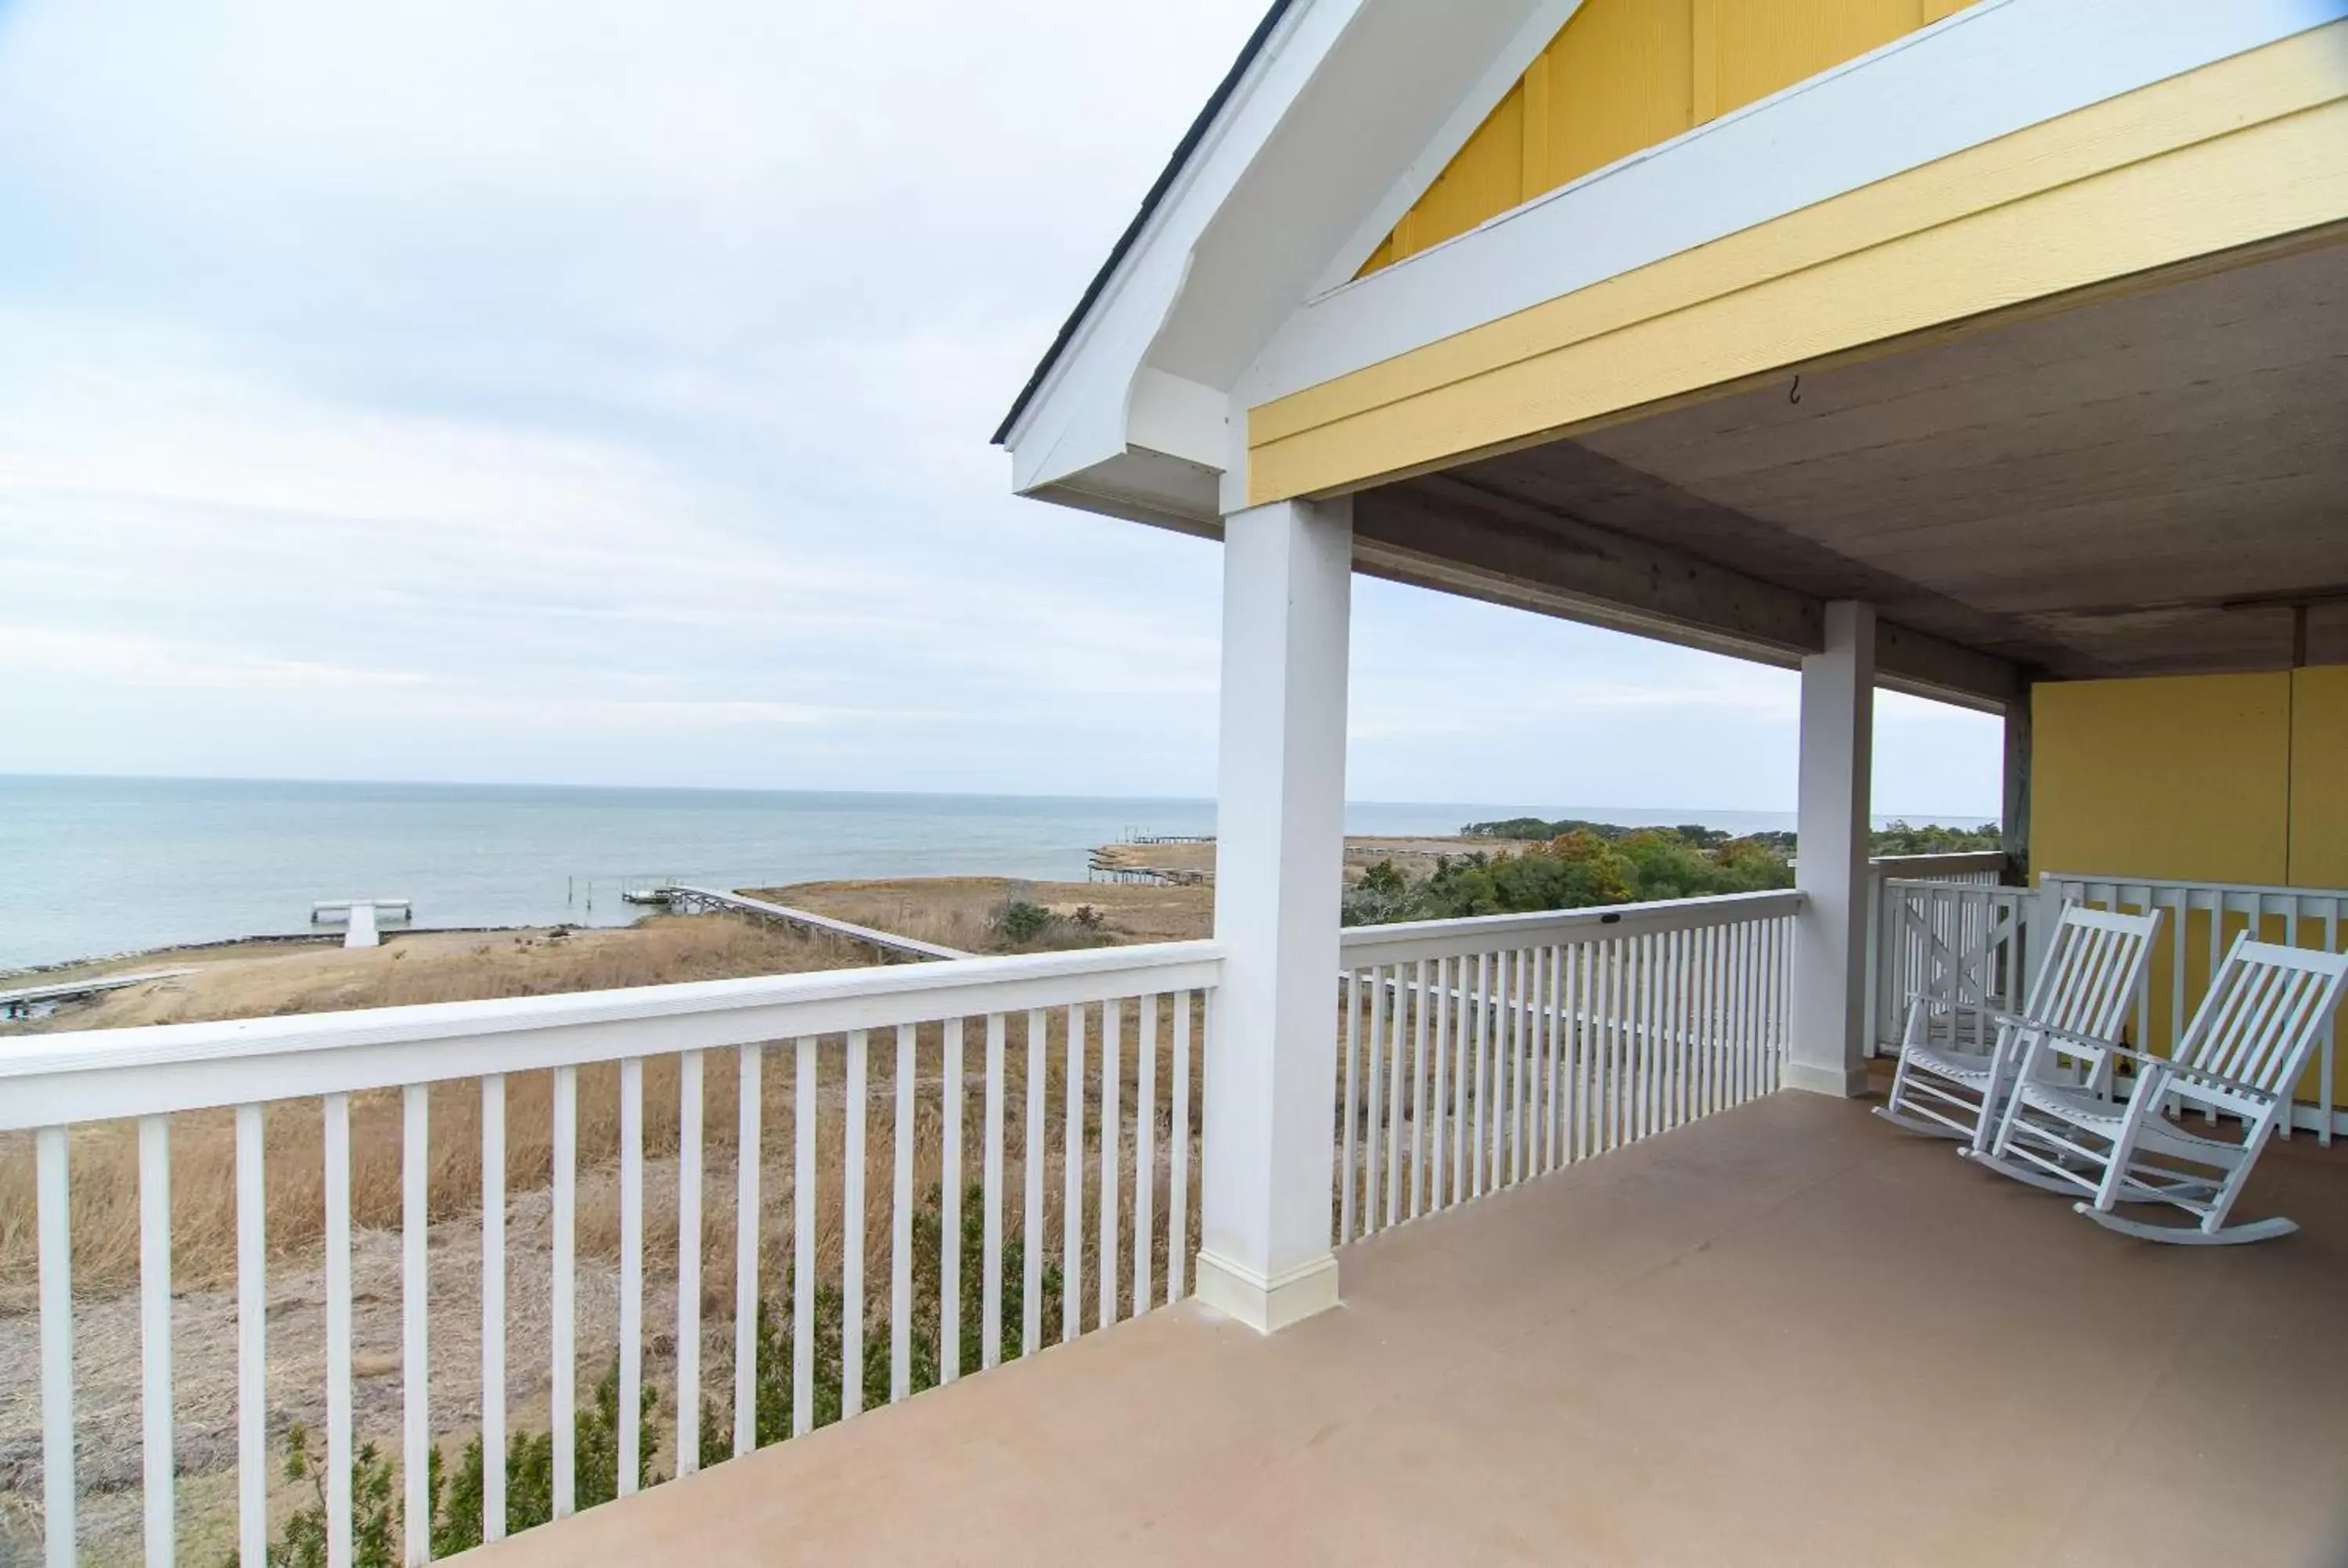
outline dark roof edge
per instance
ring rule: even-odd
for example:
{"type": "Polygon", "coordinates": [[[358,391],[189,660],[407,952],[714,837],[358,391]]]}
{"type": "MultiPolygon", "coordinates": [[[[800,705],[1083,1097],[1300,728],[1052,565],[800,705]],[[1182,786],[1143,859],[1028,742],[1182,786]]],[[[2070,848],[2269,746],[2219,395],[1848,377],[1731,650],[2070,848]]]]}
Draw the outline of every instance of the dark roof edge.
{"type": "Polygon", "coordinates": [[[1292,4],[1292,0],[1272,0],[1270,9],[1252,32],[1235,60],[1182,138],[1104,262],[1035,368],[990,441],[1001,446],[1068,345],[1159,205],[1292,4]]]}

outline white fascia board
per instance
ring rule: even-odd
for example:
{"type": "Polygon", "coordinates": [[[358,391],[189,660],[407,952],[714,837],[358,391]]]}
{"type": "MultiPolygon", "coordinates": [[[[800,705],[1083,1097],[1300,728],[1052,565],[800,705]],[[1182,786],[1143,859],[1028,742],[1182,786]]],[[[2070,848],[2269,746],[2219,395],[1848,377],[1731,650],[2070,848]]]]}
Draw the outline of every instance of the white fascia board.
{"type": "Polygon", "coordinates": [[[1531,15],[1420,154],[1409,165],[1339,251],[1310,290],[1316,298],[1350,282],[1374,251],[1439,177],[1476,131],[1581,7],[1584,0],[1540,0],[1531,15]]]}
{"type": "Polygon", "coordinates": [[[1191,246],[1304,88],[1365,0],[1302,0],[1282,19],[1165,197],[1005,438],[1014,460],[1014,488],[1024,494],[1107,461],[1126,447],[1124,423],[1133,377],[1180,292],[1191,246]]]}
{"type": "Polygon", "coordinates": [[[1295,311],[1234,389],[1235,402],[1251,408],[2025,128],[2348,15],[2345,0],[1989,0],[1849,64],[1570,183],[1450,241],[1335,290],[1295,311]]]}

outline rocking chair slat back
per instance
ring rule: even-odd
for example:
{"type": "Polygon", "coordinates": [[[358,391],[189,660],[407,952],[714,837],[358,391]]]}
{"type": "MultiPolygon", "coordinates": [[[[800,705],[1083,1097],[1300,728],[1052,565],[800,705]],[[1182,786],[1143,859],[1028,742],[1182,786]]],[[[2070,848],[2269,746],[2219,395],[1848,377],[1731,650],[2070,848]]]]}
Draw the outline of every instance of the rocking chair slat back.
{"type": "Polygon", "coordinates": [[[2209,1071],[2277,1096],[2286,1093],[2304,1069],[2305,1061],[2334,1004],[2348,957],[2249,940],[2247,932],[2240,938],[2173,1057],[2183,1065],[2209,1071]]]}

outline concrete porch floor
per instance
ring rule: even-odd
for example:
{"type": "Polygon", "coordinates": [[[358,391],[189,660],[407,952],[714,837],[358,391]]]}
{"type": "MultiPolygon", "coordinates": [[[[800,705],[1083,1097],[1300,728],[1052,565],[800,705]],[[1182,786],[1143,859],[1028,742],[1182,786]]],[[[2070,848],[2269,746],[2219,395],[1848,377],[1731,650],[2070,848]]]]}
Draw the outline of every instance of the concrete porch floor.
{"type": "Polygon", "coordinates": [[[1946,1143],[1905,1137],[1850,1103],[1783,1093],[1346,1251],[1344,1308],[1267,1340],[1186,1305],[519,1538],[486,1554],[494,1568],[561,1563],[1225,1563],[2181,1564],[2348,1564],[2348,1151],[2277,1145],[2240,1213],[2292,1214],[2302,1233],[2262,1247],[2162,1248],[2104,1234],[2054,1199],[1963,1164],[1946,1143]]]}

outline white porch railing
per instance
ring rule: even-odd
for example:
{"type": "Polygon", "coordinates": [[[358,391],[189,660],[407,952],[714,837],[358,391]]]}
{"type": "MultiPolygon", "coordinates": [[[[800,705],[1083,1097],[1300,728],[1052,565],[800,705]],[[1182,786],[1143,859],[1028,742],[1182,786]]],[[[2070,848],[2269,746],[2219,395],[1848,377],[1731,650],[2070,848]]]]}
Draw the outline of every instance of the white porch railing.
{"type": "MultiPolygon", "coordinates": [[[[2232,939],[2246,929],[2257,939],[2341,952],[2348,939],[2348,891],[2049,871],[2041,877],[2039,894],[2049,910],[2065,899],[2101,908],[2164,911],[2166,916],[2130,1025],[2139,1049],[2165,1055],[2199,1004],[2232,939]]],[[[2339,1020],[2330,1020],[2285,1129],[2314,1130],[2327,1145],[2336,1132],[2348,1131],[2348,1117],[2339,1110],[2335,1083],[2334,1049],[2339,1020]]]]}
{"type": "Polygon", "coordinates": [[[1793,918],[1801,895],[1776,891],[1598,908],[1347,928],[1341,940],[1343,1009],[1336,1096],[1341,1116],[1335,1203],[1336,1242],[1343,1245],[1774,1091],[1783,1058],[1793,918]]]}
{"type": "Polygon", "coordinates": [[[288,1224],[323,1267],[323,1389],[304,1391],[322,1408],[329,1562],[352,1561],[354,1451],[374,1435],[354,1404],[354,1231],[396,1215],[399,1401],[396,1422],[406,1562],[429,1555],[427,1459],[479,1371],[482,1534],[507,1532],[506,1457],[514,1392],[549,1391],[554,1516],[578,1507],[579,1371],[617,1363],[616,1465],[598,1493],[629,1493],[662,1435],[644,1421],[645,1293],[673,1276],[674,1471],[694,1470],[704,1446],[702,1352],[722,1360],[728,1334],[704,1317],[704,1224],[733,1237],[732,1411],[730,1455],[761,1441],[761,1379],[788,1379],[791,1436],[817,1421],[818,1381],[836,1382],[839,1414],[858,1413],[869,1378],[893,1401],[929,1379],[913,1352],[929,1335],[940,1382],[1188,1294],[1194,1204],[1192,1147],[1199,1050],[1221,961],[1211,943],[1187,943],[331,1014],[33,1037],[0,1045],[0,1158],[32,1157],[37,1190],[42,1484],[47,1562],[73,1563],[77,1546],[76,1430],[126,1401],[139,1413],[146,1560],[171,1562],[175,1543],[174,1235],[227,1194],[188,1190],[173,1213],[174,1149],[232,1177],[233,1337],[203,1348],[234,1360],[237,1537],[244,1563],[261,1564],[268,1545],[272,1427],[270,1272],[291,1268],[288,1224]],[[128,1169],[135,1144],[139,1346],[135,1368],[89,1367],[77,1402],[73,1262],[91,1255],[99,1205],[75,1206],[76,1180],[128,1169]],[[647,1262],[647,1060],[654,1063],[657,1194],[675,1194],[675,1256],[647,1262]],[[616,1269],[581,1256],[582,1202],[588,1190],[617,1209],[616,1269]],[[935,1292],[915,1297],[915,1203],[927,1182],[937,1183],[935,1292]],[[977,1353],[966,1356],[963,1187],[975,1179],[977,1353]],[[887,1357],[866,1344],[867,1256],[885,1252],[887,1357]],[[547,1255],[509,1259],[509,1204],[542,1179],[551,1208],[518,1208],[547,1255]],[[479,1353],[434,1356],[435,1301],[467,1300],[451,1337],[468,1341],[478,1299],[479,1353]],[[543,1358],[526,1368],[508,1353],[524,1280],[543,1358]],[[791,1326],[789,1366],[761,1368],[763,1304],[791,1326]],[[272,1176],[298,1164],[318,1173],[324,1210],[293,1203],[272,1176]],[[479,1220],[478,1266],[432,1231],[456,1210],[479,1220]],[[880,1146],[868,1145],[869,1106],[894,1102],[880,1146]],[[778,1048],[794,1071],[788,1094],[762,1075],[778,1048]],[[821,1331],[817,1296],[837,1288],[837,1328],[821,1331]],[[868,1194],[889,1225],[886,1249],[867,1234],[868,1194]],[[382,1180],[354,1207],[354,1147],[366,1174],[382,1180]],[[767,1170],[767,1122],[791,1157],[767,1170]]]}

